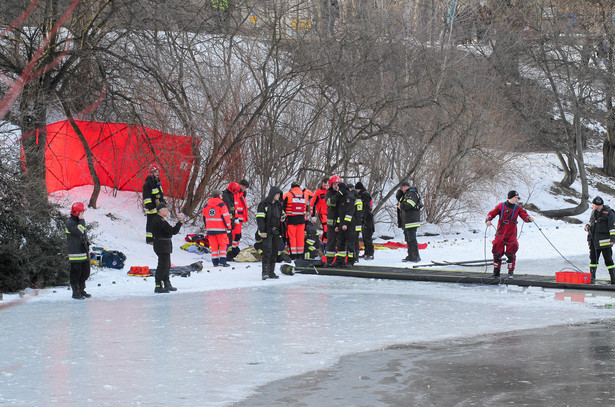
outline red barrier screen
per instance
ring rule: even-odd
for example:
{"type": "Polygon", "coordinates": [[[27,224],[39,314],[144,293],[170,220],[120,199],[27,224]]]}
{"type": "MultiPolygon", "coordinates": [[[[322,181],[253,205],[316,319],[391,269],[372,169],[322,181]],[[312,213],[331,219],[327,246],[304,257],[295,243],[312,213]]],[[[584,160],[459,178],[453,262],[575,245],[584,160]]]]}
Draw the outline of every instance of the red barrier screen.
{"type": "MultiPolygon", "coordinates": [[[[191,139],[186,136],[168,134],[141,126],[117,123],[108,123],[84,121],[75,121],[84,136],[93,154],[95,171],[100,179],[101,185],[125,191],[141,191],[150,165],[157,164],[161,170],[161,178],[165,195],[179,198],[183,198],[193,162],[191,151],[191,139]]],[[[86,154],[79,137],[67,120],[47,125],[46,172],[47,191],[67,190],[79,186],[93,184],[88,168],[86,154]]]]}

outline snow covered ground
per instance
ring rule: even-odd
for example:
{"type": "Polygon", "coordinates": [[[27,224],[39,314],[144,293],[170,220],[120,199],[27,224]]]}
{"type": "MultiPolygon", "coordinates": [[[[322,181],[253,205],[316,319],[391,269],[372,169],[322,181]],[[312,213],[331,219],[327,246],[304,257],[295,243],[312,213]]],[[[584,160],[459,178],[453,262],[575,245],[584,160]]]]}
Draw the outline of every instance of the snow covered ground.
{"type": "MultiPolygon", "coordinates": [[[[173,265],[186,265],[202,259],[206,269],[187,278],[175,277],[171,281],[180,291],[162,295],[153,295],[154,280],[127,276],[130,266],[156,266],[156,256],[144,240],[145,221],[135,193],[103,191],[99,200],[99,208],[86,211],[86,223],[98,222],[93,238],[95,244],[123,252],[128,256],[124,270],[94,268],[87,288],[94,298],[75,302],[66,287],[32,290],[19,294],[5,293],[0,308],[0,406],[61,405],[100,405],[221,406],[243,399],[260,384],[330,366],[343,355],[395,345],[614,318],[612,295],[502,286],[480,286],[341,278],[299,274],[262,282],[259,263],[233,263],[231,268],[213,268],[209,256],[179,250],[186,234],[199,232],[197,228],[183,229],[174,241],[173,265]]],[[[522,202],[530,202],[542,209],[554,209],[571,205],[548,192],[552,182],[560,179],[555,160],[547,155],[537,154],[520,158],[519,168],[525,170],[519,178],[502,184],[492,197],[484,200],[484,211],[473,222],[441,228],[427,225],[421,231],[437,232],[439,236],[425,237],[419,231],[419,242],[429,244],[421,253],[422,260],[471,260],[489,258],[494,229],[489,228],[485,239],[484,215],[512,189],[519,190],[522,202]]],[[[524,224],[519,238],[518,269],[532,265],[531,273],[550,275],[568,266],[557,251],[585,272],[588,266],[586,236],[582,225],[547,219],[534,213],[535,224],[524,224]]],[[[404,250],[378,250],[371,264],[403,267],[404,250]]],[[[74,201],[88,201],[90,186],[55,194],[52,198],[68,209],[74,201]]],[[[379,224],[376,236],[395,233],[398,241],[402,240],[399,232],[379,224]]],[[[600,166],[601,154],[587,154],[587,164],[600,166]]],[[[609,278],[602,263],[597,278],[609,278]]],[[[615,198],[601,193],[607,204],[615,204],[615,198]]],[[[578,217],[584,224],[589,219],[589,211],[578,217]]],[[[253,236],[254,218],[245,236],[253,236]]],[[[250,202],[255,204],[261,197],[251,197],[250,202]]],[[[592,185],[590,196],[598,194],[592,185]]]]}

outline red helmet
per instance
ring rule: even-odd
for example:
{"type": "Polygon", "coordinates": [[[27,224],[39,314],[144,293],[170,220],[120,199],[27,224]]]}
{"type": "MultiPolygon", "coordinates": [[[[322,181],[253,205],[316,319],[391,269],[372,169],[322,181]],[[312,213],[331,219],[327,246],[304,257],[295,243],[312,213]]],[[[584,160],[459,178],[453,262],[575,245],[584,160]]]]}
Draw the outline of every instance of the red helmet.
{"type": "Polygon", "coordinates": [[[71,215],[78,216],[79,216],[79,213],[84,211],[86,210],[85,205],[81,202],[77,202],[73,204],[71,208],[71,215]]]}
{"type": "Polygon", "coordinates": [[[339,183],[341,182],[341,178],[339,176],[335,175],[334,175],[329,179],[329,183],[331,184],[335,183],[339,183]]]}
{"type": "Polygon", "coordinates": [[[238,183],[236,182],[230,182],[228,186],[229,191],[230,191],[234,194],[240,192],[240,187],[238,183]]]}
{"type": "Polygon", "coordinates": [[[158,166],[155,164],[151,164],[153,165],[150,165],[149,169],[149,173],[152,174],[153,174],[154,171],[158,171],[160,170],[158,166]]]}

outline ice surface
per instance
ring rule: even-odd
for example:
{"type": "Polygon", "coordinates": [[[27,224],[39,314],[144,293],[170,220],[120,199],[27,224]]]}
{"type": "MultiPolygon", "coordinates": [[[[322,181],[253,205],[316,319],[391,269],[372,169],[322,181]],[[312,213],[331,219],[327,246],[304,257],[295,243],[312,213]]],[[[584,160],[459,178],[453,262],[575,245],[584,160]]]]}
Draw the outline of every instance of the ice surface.
{"type": "Polygon", "coordinates": [[[377,280],[316,276],[302,276],[295,284],[268,285],[193,293],[139,296],[109,300],[95,298],[83,301],[47,301],[44,295],[1,311],[2,338],[0,352],[0,406],[72,405],[123,406],[223,406],[246,397],[259,385],[309,371],[328,367],[343,355],[382,348],[390,345],[422,342],[593,320],[612,317],[612,310],[569,301],[557,301],[555,292],[550,290],[377,280]]]}

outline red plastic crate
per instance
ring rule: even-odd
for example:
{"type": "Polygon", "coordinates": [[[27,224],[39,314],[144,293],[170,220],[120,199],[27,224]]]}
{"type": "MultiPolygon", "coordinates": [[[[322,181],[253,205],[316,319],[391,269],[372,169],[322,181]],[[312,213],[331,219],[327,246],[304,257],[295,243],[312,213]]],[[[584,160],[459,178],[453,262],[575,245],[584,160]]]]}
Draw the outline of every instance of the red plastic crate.
{"type": "Polygon", "coordinates": [[[569,271],[562,272],[556,272],[556,282],[578,284],[591,284],[591,277],[590,273],[573,272],[569,271]]]}

